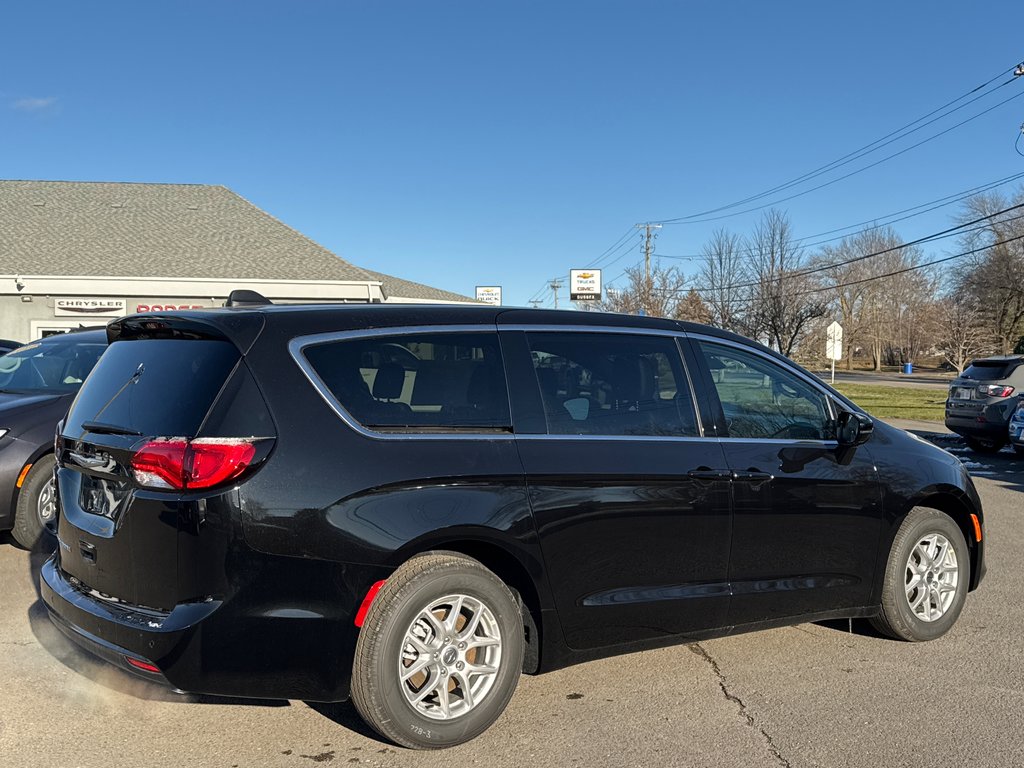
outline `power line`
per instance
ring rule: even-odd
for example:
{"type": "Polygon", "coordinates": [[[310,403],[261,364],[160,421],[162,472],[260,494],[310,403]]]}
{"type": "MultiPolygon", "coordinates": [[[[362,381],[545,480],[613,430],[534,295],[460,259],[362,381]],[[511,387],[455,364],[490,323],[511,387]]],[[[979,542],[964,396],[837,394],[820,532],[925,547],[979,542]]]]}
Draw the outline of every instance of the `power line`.
{"type": "Polygon", "coordinates": [[[846,287],[895,276],[972,255],[989,249],[998,246],[1024,239],[1024,234],[989,244],[974,249],[909,267],[884,274],[807,290],[799,292],[795,295],[804,295],[846,287]]]}
{"type": "Polygon", "coordinates": [[[1024,95],[1023,91],[984,110],[918,142],[869,164],[800,192],[764,204],[728,214],[704,218],[692,218],[685,221],[678,219],[659,220],[665,224],[686,223],[690,224],[711,222],[758,211],[811,193],[832,185],[877,166],[942,136],[1024,95]]]}
{"type": "MultiPolygon", "coordinates": [[[[757,280],[707,288],[694,288],[698,293],[706,295],[744,288],[760,286],[767,282],[772,283],[818,273],[901,250],[924,243],[942,239],[957,234],[964,234],[985,228],[981,226],[973,230],[968,228],[1006,213],[1024,208],[1024,202],[935,233],[904,243],[871,253],[836,262],[783,274],[764,280],[757,280]]],[[[1023,214],[1004,221],[1015,221],[1024,218],[1023,214]]],[[[681,291],[671,291],[676,294],[681,291]]]]}
{"type": "Polygon", "coordinates": [[[1014,76],[993,89],[963,105],[936,119],[940,119],[1013,81],[1020,70],[1019,66],[1004,70],[985,82],[911,122],[839,158],[785,182],[758,193],[718,207],[675,218],[661,220],[662,223],[673,223],[694,219],[740,206],[795,185],[840,166],[885,146],[882,142],[891,143],[890,138],[894,141],[920,129],[934,120],[919,126],[912,131],[907,130],[988,86],[1005,75],[1012,72],[1014,76]]]}
{"type": "MultiPolygon", "coordinates": [[[[901,210],[878,216],[853,224],[797,238],[803,248],[810,248],[843,239],[850,235],[846,234],[806,243],[802,241],[836,233],[857,229],[857,234],[873,231],[954,204],[972,196],[1024,178],[1024,171],[997,180],[901,210]],[[918,211],[905,216],[900,216],[913,211],[918,211]],[[872,223],[869,228],[864,226],[872,223]]],[[[704,258],[706,254],[672,255],[659,254],[660,258],[689,260],[704,258]]],[[[756,251],[752,248],[736,249],[736,253],[751,255],[756,251]]]]}

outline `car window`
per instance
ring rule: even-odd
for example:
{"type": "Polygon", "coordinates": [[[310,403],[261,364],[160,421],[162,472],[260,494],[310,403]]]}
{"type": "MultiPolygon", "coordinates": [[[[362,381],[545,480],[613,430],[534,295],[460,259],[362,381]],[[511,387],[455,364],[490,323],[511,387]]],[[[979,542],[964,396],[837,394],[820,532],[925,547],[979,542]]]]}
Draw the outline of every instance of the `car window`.
{"type": "Polygon", "coordinates": [[[698,432],[693,402],[676,343],[673,338],[624,334],[535,332],[527,335],[550,434],[666,436],[696,436],[698,432]]]}
{"type": "Polygon", "coordinates": [[[302,352],[319,377],[339,402],[358,422],[368,427],[410,431],[453,430],[512,430],[507,389],[497,333],[426,333],[343,340],[307,347],[302,352]]]}
{"type": "Polygon", "coordinates": [[[58,342],[38,342],[18,348],[0,358],[0,389],[20,391],[41,391],[70,392],[78,390],[107,347],[106,342],[84,342],[71,336],[58,342]]]}
{"type": "Polygon", "coordinates": [[[84,430],[83,423],[97,422],[130,430],[146,436],[194,437],[212,403],[239,359],[237,348],[225,341],[165,339],[119,340],[111,344],[79,393],[67,419],[65,435],[78,435],[84,430]]]}
{"type": "Polygon", "coordinates": [[[829,439],[834,436],[825,396],[798,376],[761,356],[719,344],[699,342],[726,419],[729,437],[748,438],[813,439],[829,439]]]}

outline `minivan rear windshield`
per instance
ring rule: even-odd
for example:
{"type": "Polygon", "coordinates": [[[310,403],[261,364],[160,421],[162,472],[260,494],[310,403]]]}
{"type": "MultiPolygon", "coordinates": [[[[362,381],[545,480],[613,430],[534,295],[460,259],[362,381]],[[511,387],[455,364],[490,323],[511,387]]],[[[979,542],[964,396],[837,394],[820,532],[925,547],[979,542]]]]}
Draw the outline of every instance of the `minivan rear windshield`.
{"type": "Polygon", "coordinates": [[[85,431],[83,424],[99,424],[148,437],[163,436],[195,436],[212,403],[240,356],[234,345],[224,341],[147,339],[119,341],[112,343],[79,392],[67,418],[64,435],[78,437],[85,431]]]}
{"type": "Polygon", "coordinates": [[[978,380],[996,380],[1006,378],[1020,363],[1016,360],[978,360],[971,363],[971,364],[963,373],[961,377],[978,380]]]}

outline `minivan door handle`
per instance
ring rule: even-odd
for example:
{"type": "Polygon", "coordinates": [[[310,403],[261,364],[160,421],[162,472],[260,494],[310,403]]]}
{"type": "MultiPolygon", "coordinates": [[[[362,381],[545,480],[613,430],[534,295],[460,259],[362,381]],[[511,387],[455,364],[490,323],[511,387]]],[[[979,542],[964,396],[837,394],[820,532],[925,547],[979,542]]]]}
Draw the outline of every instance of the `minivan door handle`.
{"type": "Polygon", "coordinates": [[[753,490],[756,490],[765,484],[775,479],[772,474],[755,470],[749,470],[745,471],[736,471],[732,472],[731,476],[734,481],[748,483],[753,490]]]}
{"type": "Polygon", "coordinates": [[[732,479],[732,473],[726,470],[715,470],[703,467],[688,472],[687,475],[690,479],[702,484],[709,484],[732,479]]]}

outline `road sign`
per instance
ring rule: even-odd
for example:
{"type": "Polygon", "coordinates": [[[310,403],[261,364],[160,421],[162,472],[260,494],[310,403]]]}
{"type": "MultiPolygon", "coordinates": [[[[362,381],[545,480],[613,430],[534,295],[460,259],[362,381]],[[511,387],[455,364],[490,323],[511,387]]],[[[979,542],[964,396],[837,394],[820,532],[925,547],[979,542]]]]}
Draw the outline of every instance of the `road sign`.
{"type": "Polygon", "coordinates": [[[826,357],[834,361],[842,360],[843,355],[843,327],[837,322],[833,322],[826,328],[826,357]]]}

